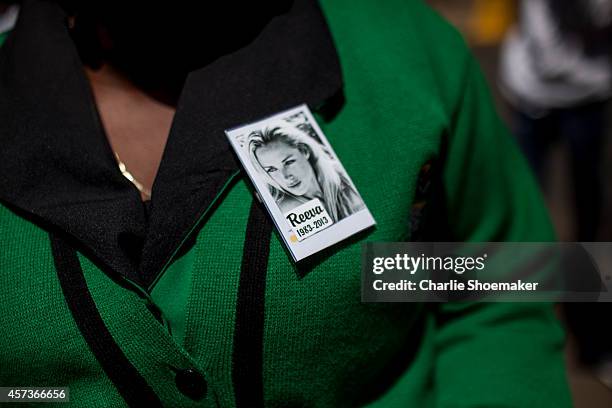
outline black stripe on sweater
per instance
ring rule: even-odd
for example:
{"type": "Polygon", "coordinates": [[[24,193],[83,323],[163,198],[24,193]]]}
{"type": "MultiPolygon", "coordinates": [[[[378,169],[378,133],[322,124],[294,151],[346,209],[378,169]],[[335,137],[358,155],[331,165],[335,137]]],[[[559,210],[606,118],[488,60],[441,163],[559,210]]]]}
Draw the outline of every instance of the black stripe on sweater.
{"type": "Polygon", "coordinates": [[[254,200],[251,207],[245,236],[238,293],[234,340],[233,363],[233,380],[237,407],[259,408],[264,406],[263,387],[263,345],[265,292],[270,240],[272,231],[272,224],[265,213],[254,200]]]}
{"type": "Polygon", "coordinates": [[[56,270],[63,293],[71,313],[81,334],[104,371],[125,401],[131,407],[162,407],[161,402],[150,386],[130,362],[116,343],[108,329],[104,323],[88,288],[76,251],[58,236],[50,235],[51,243],[56,270]]]}

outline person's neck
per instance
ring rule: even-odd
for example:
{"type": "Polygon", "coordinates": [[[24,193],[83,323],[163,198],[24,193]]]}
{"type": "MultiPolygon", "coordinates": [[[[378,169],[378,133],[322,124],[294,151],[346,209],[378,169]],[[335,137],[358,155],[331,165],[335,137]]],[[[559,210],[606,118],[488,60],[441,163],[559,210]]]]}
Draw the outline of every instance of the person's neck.
{"type": "Polygon", "coordinates": [[[167,106],[175,108],[186,79],[187,73],[180,75],[176,73],[168,74],[160,73],[157,77],[130,75],[129,71],[122,70],[112,63],[104,63],[97,69],[85,68],[89,79],[97,81],[101,85],[117,89],[130,90],[137,93],[144,94],[167,106]]]}
{"type": "Polygon", "coordinates": [[[163,103],[138,87],[119,71],[110,65],[103,65],[100,69],[96,70],[85,68],[86,75],[89,80],[106,136],[112,149],[126,167],[130,174],[147,190],[151,190],[163,153],[175,112],[174,106],[163,103]]]}

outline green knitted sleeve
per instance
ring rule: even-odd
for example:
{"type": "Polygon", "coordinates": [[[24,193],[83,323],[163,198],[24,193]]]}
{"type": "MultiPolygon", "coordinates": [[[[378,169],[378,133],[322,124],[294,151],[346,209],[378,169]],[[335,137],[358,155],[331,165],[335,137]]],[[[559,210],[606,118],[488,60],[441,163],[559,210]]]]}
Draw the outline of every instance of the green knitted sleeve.
{"type": "Polygon", "coordinates": [[[2,46],[8,34],[8,32],[3,32],[5,33],[0,33],[0,47],[2,46]]]}
{"type": "MultiPolygon", "coordinates": [[[[446,303],[437,308],[436,371],[437,406],[458,408],[467,407],[569,407],[571,402],[562,356],[564,335],[551,304],[533,303],[446,303]]],[[[459,241],[525,241],[540,242],[554,240],[554,233],[538,188],[516,144],[497,115],[484,78],[478,66],[470,56],[466,65],[463,87],[451,126],[444,178],[449,220],[453,234],[459,241]]]]}

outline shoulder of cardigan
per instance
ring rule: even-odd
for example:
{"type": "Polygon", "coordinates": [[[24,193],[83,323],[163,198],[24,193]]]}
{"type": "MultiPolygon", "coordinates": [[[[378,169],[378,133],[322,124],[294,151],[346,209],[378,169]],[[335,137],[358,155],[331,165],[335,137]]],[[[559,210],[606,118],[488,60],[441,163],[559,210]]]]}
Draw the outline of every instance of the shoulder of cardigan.
{"type": "Polygon", "coordinates": [[[64,11],[53,2],[30,0],[24,2],[15,28],[0,51],[0,201],[43,227],[67,234],[78,249],[87,252],[101,267],[146,287],[153,281],[204,211],[212,202],[239,167],[225,138],[224,130],[303,103],[316,109],[325,106],[326,101],[337,101],[343,87],[340,66],[330,33],[318,4],[313,0],[296,0],[288,12],[273,18],[249,45],[222,57],[210,64],[189,74],[180,97],[169,138],[153,189],[150,218],[147,225],[138,193],[119,171],[99,120],[98,113],[77,52],[69,35],[64,11]],[[142,256],[137,260],[130,256],[125,247],[137,246],[142,256]]]}

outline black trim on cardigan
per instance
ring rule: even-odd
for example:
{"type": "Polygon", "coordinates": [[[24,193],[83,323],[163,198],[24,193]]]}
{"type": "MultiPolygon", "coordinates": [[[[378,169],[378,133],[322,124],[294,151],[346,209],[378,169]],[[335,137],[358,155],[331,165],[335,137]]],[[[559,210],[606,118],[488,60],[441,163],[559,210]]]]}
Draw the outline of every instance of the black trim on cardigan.
{"type": "Polygon", "coordinates": [[[51,247],[59,281],[67,304],[78,328],[91,351],[109,379],[113,383],[124,400],[131,407],[162,407],[162,403],[147,382],[130,362],[116,343],[104,322],[89,291],[76,251],[61,238],[54,234],[50,234],[51,247]]]}
{"type": "Polygon", "coordinates": [[[232,373],[237,407],[255,408],[264,406],[263,385],[263,352],[264,318],[266,279],[270,242],[273,226],[266,212],[254,199],[251,206],[245,237],[238,292],[235,328],[232,373]]]}
{"type": "Polygon", "coordinates": [[[120,173],[99,118],[98,111],[74,43],[71,39],[65,12],[53,1],[25,0],[15,27],[0,51],[0,199],[36,216],[79,241],[109,268],[146,289],[155,281],[180,244],[239,167],[224,134],[225,130],[303,103],[315,108],[325,109],[323,104],[342,89],[342,77],[338,58],[328,27],[316,0],[294,0],[291,9],[271,19],[249,44],[189,74],[178,102],[170,133],[152,191],[150,219],[146,219],[138,192],[120,173]],[[129,253],[143,248],[139,257],[129,253]]]}

